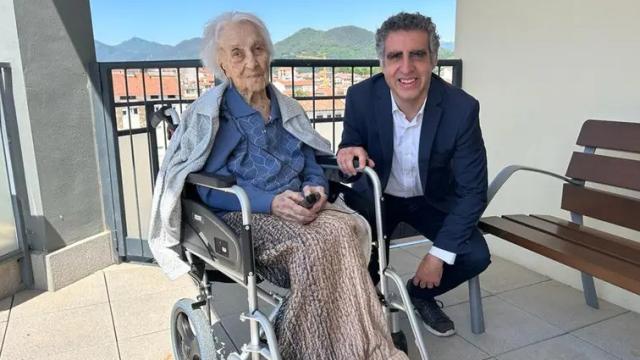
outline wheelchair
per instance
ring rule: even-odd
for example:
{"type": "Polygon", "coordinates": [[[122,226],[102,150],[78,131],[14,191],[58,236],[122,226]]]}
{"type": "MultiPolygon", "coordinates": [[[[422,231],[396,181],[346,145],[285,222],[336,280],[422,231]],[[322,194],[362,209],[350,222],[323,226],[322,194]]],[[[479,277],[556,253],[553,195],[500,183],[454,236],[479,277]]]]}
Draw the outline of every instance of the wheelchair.
{"type": "MultiPolygon", "coordinates": [[[[181,250],[184,260],[192,266],[189,274],[200,292],[195,300],[183,298],[176,302],[171,313],[171,325],[170,329],[173,355],[175,360],[222,359],[234,360],[241,359],[281,359],[273,324],[275,318],[284,300],[283,296],[263,286],[255,268],[251,231],[251,207],[245,191],[230,178],[216,177],[202,173],[192,173],[187,177],[181,201],[182,207],[182,221],[181,250]],[[249,322],[250,339],[248,343],[236,344],[223,324],[213,304],[215,295],[214,284],[219,282],[235,283],[247,290],[247,310],[240,315],[240,320],[249,322]],[[195,189],[196,186],[204,186],[215,190],[234,194],[240,202],[243,227],[241,233],[236,233],[219,218],[212,210],[202,203],[195,189]],[[268,314],[259,307],[258,298],[274,307],[268,314]]],[[[406,313],[421,359],[429,360],[421,329],[403,280],[388,264],[385,248],[387,239],[383,234],[382,207],[382,191],[379,178],[373,169],[365,167],[362,173],[356,176],[367,176],[373,185],[375,214],[376,238],[371,240],[371,246],[378,252],[380,275],[379,296],[395,344],[407,350],[406,337],[399,327],[399,311],[406,313]],[[390,292],[390,282],[394,284],[398,293],[390,292]]],[[[341,173],[333,156],[319,156],[317,160],[329,178],[332,190],[339,187],[343,190],[349,186],[335,186],[335,184],[347,184],[355,179],[346,177],[341,173]]],[[[177,126],[179,119],[176,111],[166,106],[152,114],[151,125],[155,128],[164,120],[170,128],[177,126]]],[[[338,194],[329,192],[329,200],[335,200],[338,194]]]]}

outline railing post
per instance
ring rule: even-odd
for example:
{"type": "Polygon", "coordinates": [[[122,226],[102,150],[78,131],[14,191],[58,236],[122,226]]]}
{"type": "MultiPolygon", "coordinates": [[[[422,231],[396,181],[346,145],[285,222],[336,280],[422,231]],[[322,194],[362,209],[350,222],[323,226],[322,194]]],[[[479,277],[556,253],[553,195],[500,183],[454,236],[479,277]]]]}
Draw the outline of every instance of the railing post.
{"type": "Polygon", "coordinates": [[[100,80],[100,99],[99,104],[96,108],[96,133],[98,144],[103,144],[99,148],[104,150],[104,162],[107,168],[102,172],[103,180],[107,182],[105,200],[106,213],[111,214],[107,218],[114,233],[114,247],[117,251],[117,255],[122,259],[126,257],[127,251],[125,236],[126,222],[123,196],[121,183],[122,179],[115,112],[115,105],[113,89],[113,83],[110,64],[97,63],[97,75],[100,80]]]}
{"type": "Polygon", "coordinates": [[[153,103],[146,103],[145,106],[146,124],[148,136],[150,162],[151,170],[151,179],[152,189],[155,185],[155,180],[159,171],[159,163],[158,150],[156,129],[151,125],[151,119],[155,111],[153,103]]]}
{"type": "Polygon", "coordinates": [[[8,183],[17,241],[17,248],[0,255],[0,261],[7,259],[19,259],[22,282],[29,288],[34,283],[28,239],[26,231],[25,216],[29,215],[29,203],[22,157],[18,127],[18,122],[14,102],[11,66],[7,63],[0,63],[0,156],[4,155],[6,175],[8,179],[8,183]]]}

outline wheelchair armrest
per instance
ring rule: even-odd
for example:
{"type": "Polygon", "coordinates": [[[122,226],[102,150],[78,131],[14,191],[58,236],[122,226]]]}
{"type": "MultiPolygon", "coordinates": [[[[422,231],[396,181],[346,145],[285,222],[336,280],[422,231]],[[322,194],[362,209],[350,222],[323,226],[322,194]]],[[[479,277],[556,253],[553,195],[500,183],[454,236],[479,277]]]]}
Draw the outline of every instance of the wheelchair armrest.
{"type": "Polygon", "coordinates": [[[219,176],[202,172],[198,173],[192,173],[187,176],[186,182],[190,184],[204,186],[210,188],[222,189],[223,188],[229,188],[235,184],[235,178],[228,176],[219,176]]]}
{"type": "Polygon", "coordinates": [[[335,155],[318,155],[317,157],[316,155],[316,160],[319,165],[324,168],[338,168],[337,159],[335,155]]]}
{"type": "Polygon", "coordinates": [[[250,225],[252,212],[249,199],[244,189],[236,184],[234,178],[230,176],[217,176],[201,172],[199,173],[190,173],[185,181],[189,184],[197,185],[207,187],[215,190],[233,194],[235,195],[240,203],[241,213],[242,213],[243,225],[250,225]]]}

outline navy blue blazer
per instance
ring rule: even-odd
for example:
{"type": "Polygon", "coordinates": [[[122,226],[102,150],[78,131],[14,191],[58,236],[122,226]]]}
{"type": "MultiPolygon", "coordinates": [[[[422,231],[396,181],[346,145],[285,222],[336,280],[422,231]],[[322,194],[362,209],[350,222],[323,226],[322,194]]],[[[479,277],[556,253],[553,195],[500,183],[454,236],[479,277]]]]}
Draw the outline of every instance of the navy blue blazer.
{"type": "MultiPolygon", "coordinates": [[[[487,164],[486,153],[479,123],[479,104],[477,100],[462,90],[449,84],[434,73],[431,79],[421,130],[419,148],[419,171],[426,203],[447,214],[435,239],[431,239],[437,247],[457,254],[466,252],[466,244],[476,230],[476,225],[487,204],[487,164]]],[[[339,147],[363,146],[375,163],[375,169],[379,176],[384,190],[390,177],[393,153],[393,120],[390,90],[381,73],[350,87],[347,93],[342,140],[339,147]]],[[[362,177],[352,188],[370,197],[372,191],[366,178],[362,177]]]]}

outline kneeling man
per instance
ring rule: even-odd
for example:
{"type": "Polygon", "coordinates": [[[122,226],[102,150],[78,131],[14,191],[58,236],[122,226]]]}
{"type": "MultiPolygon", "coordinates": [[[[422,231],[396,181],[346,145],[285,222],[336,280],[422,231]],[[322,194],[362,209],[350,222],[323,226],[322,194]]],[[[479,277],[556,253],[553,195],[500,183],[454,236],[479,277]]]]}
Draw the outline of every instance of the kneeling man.
{"type": "MultiPolygon", "coordinates": [[[[406,222],[434,243],[420,263],[413,278],[406,285],[417,310],[431,332],[440,336],[449,336],[455,333],[454,325],[434,298],[454,288],[485,270],[491,262],[486,242],[476,225],[487,204],[487,160],[479,122],[479,102],[464,91],[449,84],[432,72],[437,63],[439,40],[434,23],[429,18],[419,14],[400,13],[387,19],[376,32],[376,47],[383,72],[351,87],[347,93],[343,135],[337,156],[342,171],[348,174],[356,174],[352,161],[357,156],[361,168],[366,164],[374,168],[380,177],[384,194],[385,234],[390,235],[400,222],[406,222]]],[[[357,193],[346,197],[347,203],[372,219],[371,197],[372,189],[363,176],[353,187],[357,193]]],[[[369,270],[377,281],[377,259],[372,259],[369,270]]]]}

